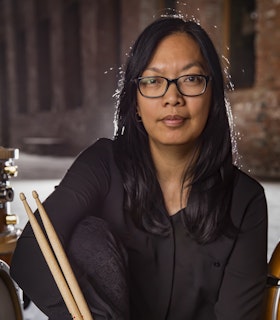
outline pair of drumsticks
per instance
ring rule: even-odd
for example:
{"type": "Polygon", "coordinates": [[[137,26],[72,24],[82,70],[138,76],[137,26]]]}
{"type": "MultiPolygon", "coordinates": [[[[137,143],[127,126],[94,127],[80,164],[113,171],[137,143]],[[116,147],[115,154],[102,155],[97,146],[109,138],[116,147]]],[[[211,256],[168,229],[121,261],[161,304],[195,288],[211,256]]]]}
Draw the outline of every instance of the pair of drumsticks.
{"type": "Polygon", "coordinates": [[[23,203],[36,239],[52,274],[60,292],[73,319],[78,320],[94,320],[89,309],[72,269],[68,259],[60,241],[52,224],[42,204],[36,191],[32,191],[32,195],[35,200],[46,232],[49,240],[49,243],[46,237],[32,211],[23,193],[20,194],[20,198],[23,203]],[[51,247],[49,244],[50,241],[51,247]]]}

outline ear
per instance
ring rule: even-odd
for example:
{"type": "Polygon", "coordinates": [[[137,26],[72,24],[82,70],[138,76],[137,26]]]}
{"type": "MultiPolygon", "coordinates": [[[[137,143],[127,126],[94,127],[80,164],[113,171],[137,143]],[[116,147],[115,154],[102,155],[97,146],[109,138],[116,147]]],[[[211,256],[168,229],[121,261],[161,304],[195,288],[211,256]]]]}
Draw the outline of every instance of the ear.
{"type": "Polygon", "coordinates": [[[141,112],[139,107],[137,104],[136,110],[136,114],[141,118],[141,112]]]}

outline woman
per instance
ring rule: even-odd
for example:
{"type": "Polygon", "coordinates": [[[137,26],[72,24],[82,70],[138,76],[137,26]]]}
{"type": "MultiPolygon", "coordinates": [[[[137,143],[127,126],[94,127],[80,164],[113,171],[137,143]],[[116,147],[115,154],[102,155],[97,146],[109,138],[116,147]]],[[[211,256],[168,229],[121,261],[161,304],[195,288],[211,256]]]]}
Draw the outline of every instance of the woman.
{"type": "MultiPolygon", "coordinates": [[[[72,264],[95,319],[166,319],[171,320],[200,319],[258,319],[266,281],[267,213],[263,188],[254,180],[243,173],[232,164],[232,152],[230,132],[225,103],[222,71],[217,53],[208,35],[197,23],[176,17],[164,17],[154,22],[145,29],[135,43],[129,56],[115,119],[117,127],[114,140],[101,139],[80,154],[59,185],[46,201],[44,205],[67,250],[72,264]]],[[[11,274],[31,299],[52,319],[71,319],[48,271],[28,224],[18,243],[11,268],[11,274]]]]}

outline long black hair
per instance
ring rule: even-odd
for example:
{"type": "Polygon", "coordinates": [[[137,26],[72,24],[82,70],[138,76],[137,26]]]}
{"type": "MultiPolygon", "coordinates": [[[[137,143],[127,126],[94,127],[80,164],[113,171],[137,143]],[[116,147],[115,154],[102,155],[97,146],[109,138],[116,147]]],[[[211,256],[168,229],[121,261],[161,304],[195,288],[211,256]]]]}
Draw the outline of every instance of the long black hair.
{"type": "Polygon", "coordinates": [[[232,151],[230,130],[225,103],[224,90],[224,79],[218,54],[209,36],[199,24],[192,20],[187,20],[177,17],[162,17],[151,24],[142,32],[134,44],[128,58],[115,115],[115,123],[116,127],[114,141],[116,161],[123,178],[125,191],[124,210],[131,215],[137,226],[147,231],[160,235],[167,235],[170,231],[170,225],[164,210],[164,201],[157,178],[149,147],[148,136],[143,124],[137,120],[136,112],[137,102],[137,89],[134,79],[142,75],[161,40],[172,34],[180,32],[185,33],[193,38],[199,46],[206,63],[211,78],[212,100],[207,123],[197,143],[197,156],[194,162],[187,170],[182,178],[182,189],[187,179],[191,178],[191,190],[187,206],[183,215],[183,221],[189,235],[201,243],[213,241],[232,223],[229,215],[233,181],[232,151]]]}

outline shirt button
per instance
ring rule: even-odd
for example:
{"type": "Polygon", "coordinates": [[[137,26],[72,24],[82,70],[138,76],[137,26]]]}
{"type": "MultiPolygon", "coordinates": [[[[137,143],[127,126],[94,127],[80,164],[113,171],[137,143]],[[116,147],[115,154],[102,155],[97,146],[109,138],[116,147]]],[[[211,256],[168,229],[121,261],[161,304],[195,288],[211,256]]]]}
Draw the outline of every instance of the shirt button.
{"type": "Polygon", "coordinates": [[[220,266],[220,262],[216,261],[213,263],[213,266],[219,268],[220,266]]]}

